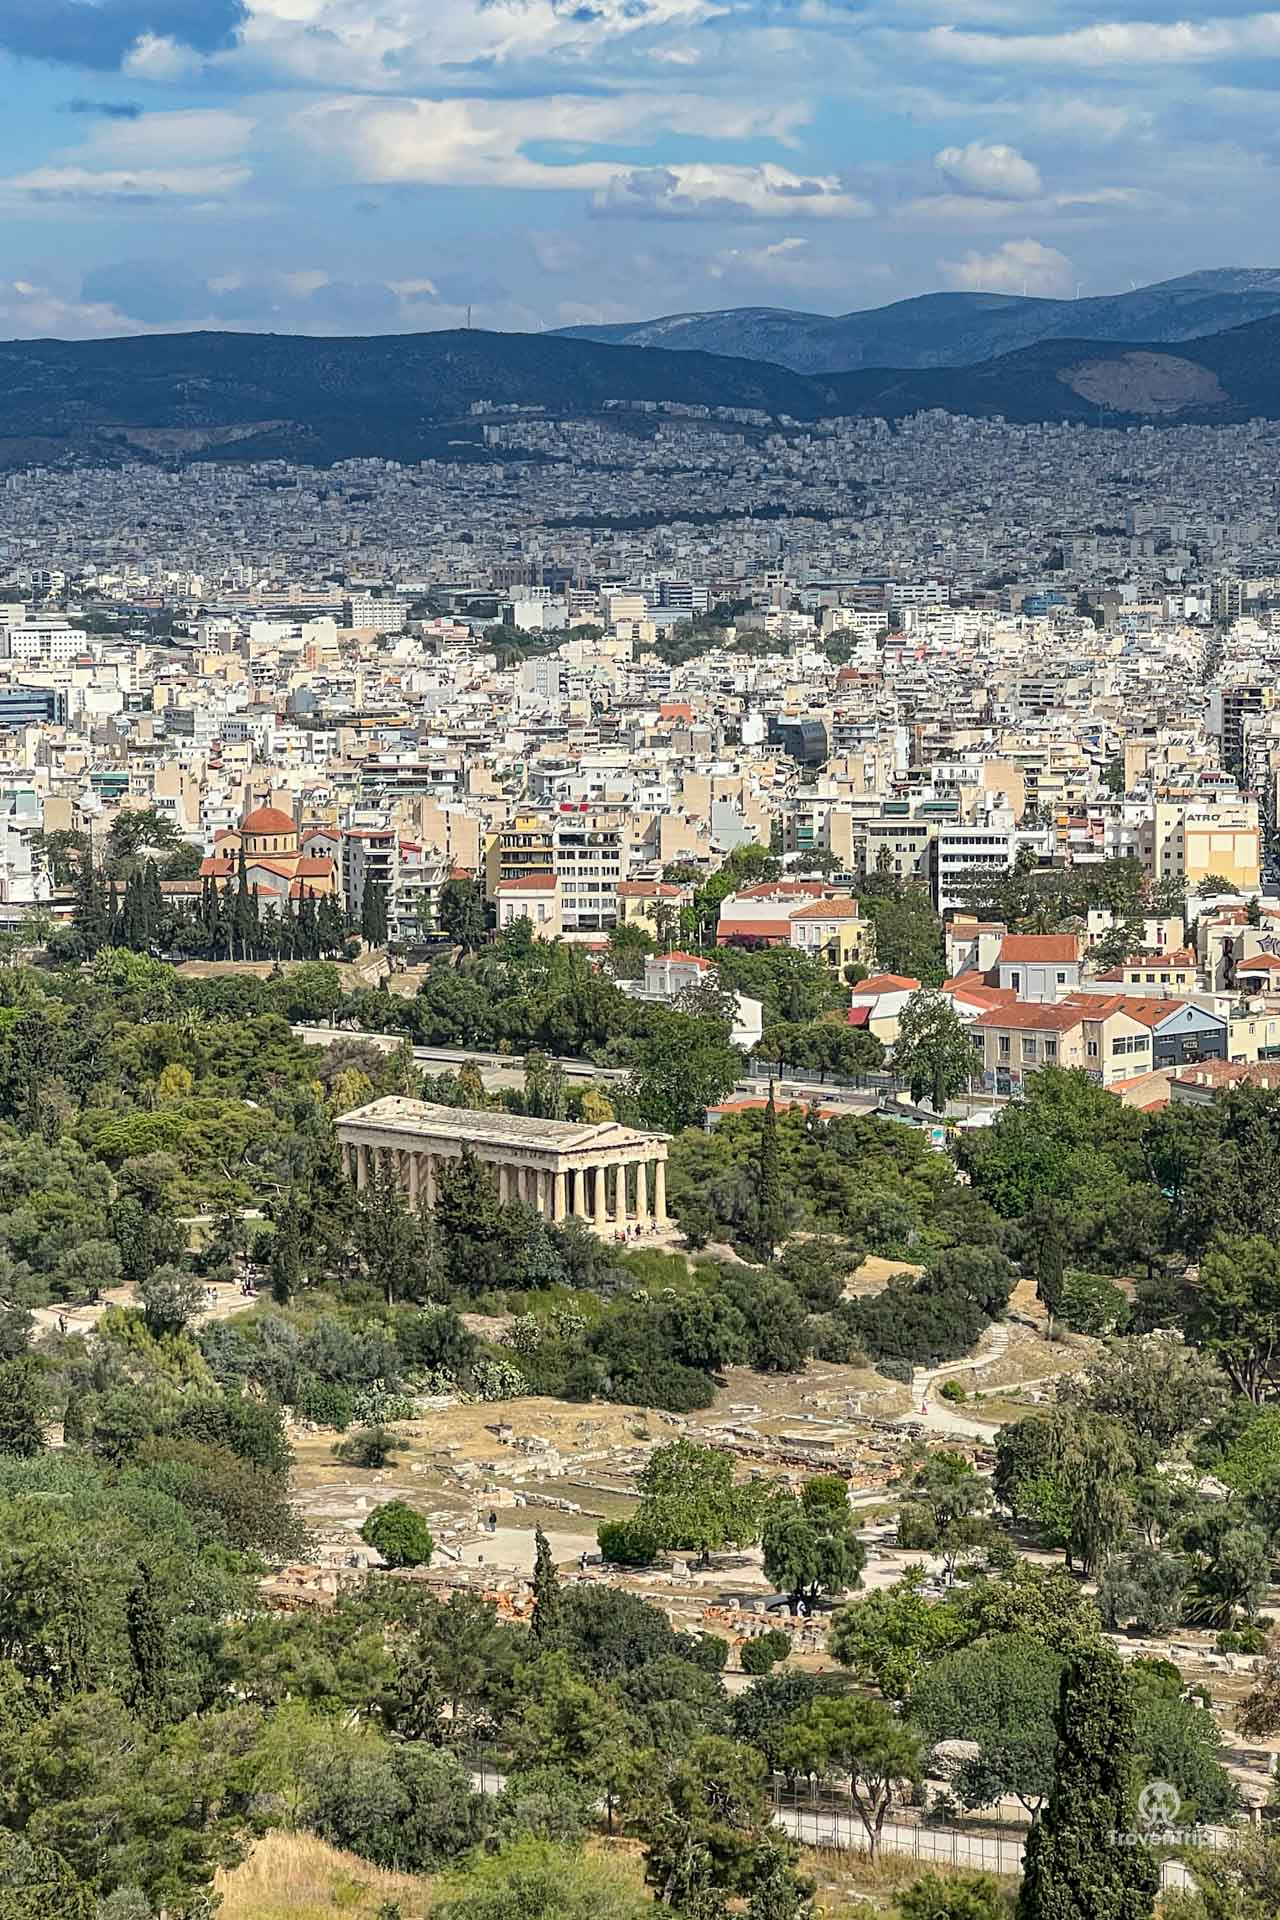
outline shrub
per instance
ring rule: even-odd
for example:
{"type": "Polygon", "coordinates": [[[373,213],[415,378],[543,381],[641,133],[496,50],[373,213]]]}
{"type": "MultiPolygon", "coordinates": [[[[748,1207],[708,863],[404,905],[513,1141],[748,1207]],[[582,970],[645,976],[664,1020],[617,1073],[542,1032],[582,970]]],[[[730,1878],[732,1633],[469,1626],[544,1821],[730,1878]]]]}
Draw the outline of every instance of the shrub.
{"type": "Polygon", "coordinates": [[[390,1463],[395,1453],[406,1450],[408,1443],[383,1426],[376,1425],[359,1429],[333,1447],[334,1457],[344,1464],[367,1470],[380,1470],[390,1463]]]}
{"type": "Polygon", "coordinates": [[[349,1389],[336,1383],[321,1380],[313,1375],[304,1375],[299,1381],[295,1394],[294,1409],[296,1416],[319,1425],[343,1431],[351,1425],[354,1416],[353,1397],[349,1389]]]}
{"type": "Polygon", "coordinates": [[[403,1501],[392,1501],[379,1506],[370,1514],[361,1530],[361,1538],[376,1550],[391,1567],[413,1567],[429,1564],[434,1550],[434,1539],[421,1515],[403,1501]]]}
{"type": "Polygon", "coordinates": [[[940,1389],[940,1397],[954,1403],[963,1403],[966,1399],[966,1392],[962,1385],[956,1380],[947,1380],[940,1389]]]}
{"type": "Polygon", "coordinates": [[[746,1641],[741,1650],[740,1661],[743,1672],[756,1676],[769,1674],[777,1664],[788,1656],[791,1650],[790,1636],[782,1629],[772,1629],[764,1634],[746,1641]]]}
{"type": "Polygon", "coordinates": [[[648,1525],[632,1520],[602,1523],[598,1531],[598,1543],[602,1555],[608,1563],[626,1566],[642,1566],[651,1564],[658,1556],[660,1545],[657,1535],[648,1525]]]}

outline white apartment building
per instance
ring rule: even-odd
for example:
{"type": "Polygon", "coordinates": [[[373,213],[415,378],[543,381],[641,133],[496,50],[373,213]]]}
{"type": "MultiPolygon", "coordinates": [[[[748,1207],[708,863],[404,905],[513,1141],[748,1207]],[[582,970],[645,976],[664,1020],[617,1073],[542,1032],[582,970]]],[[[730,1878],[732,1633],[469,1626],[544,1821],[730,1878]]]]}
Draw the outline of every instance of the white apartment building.
{"type": "Polygon", "coordinates": [[[352,596],[348,604],[348,624],[353,628],[385,633],[398,633],[404,629],[409,614],[409,602],[395,598],[377,598],[371,595],[352,596]]]}

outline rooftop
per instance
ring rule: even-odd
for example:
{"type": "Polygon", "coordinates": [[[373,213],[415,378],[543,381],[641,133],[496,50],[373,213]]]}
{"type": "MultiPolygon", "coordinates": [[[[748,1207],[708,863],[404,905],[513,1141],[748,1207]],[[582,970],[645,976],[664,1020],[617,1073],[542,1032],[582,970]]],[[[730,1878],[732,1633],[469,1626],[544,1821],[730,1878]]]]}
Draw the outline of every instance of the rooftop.
{"type": "Polygon", "coordinates": [[[595,1149],[604,1152],[635,1145],[665,1143],[666,1135],[631,1130],[613,1122],[586,1124],[487,1111],[473,1111],[389,1095],[339,1117],[338,1130],[367,1128],[484,1147],[522,1148],[564,1153],[595,1149]]]}

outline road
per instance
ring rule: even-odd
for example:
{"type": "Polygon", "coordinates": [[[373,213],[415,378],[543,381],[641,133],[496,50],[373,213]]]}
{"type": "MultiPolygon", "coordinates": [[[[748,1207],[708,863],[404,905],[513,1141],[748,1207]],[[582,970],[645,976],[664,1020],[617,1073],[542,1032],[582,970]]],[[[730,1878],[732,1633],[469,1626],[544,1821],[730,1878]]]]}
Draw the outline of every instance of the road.
{"type": "MultiPolygon", "coordinates": [[[[437,1072],[456,1071],[471,1063],[479,1069],[486,1085],[494,1088],[522,1086],[524,1077],[522,1058],[486,1050],[414,1045],[411,1050],[416,1062],[437,1072]]],[[[818,1100],[824,1105],[846,1106],[851,1113],[871,1113],[877,1109],[881,1096],[878,1091],[837,1088],[809,1082],[782,1080],[775,1082],[776,1095],[792,1100],[818,1100]]],[[[404,1044],[405,1035],[298,1024],[291,1029],[305,1044],[328,1047],[342,1040],[358,1039],[386,1052],[395,1051],[404,1044]]],[[[551,1055],[552,1063],[559,1067],[568,1081],[622,1084],[630,1078],[627,1070],[601,1067],[579,1057],[551,1055]]],[[[735,1086],[732,1097],[762,1099],[767,1089],[761,1078],[745,1075],[735,1086]]]]}

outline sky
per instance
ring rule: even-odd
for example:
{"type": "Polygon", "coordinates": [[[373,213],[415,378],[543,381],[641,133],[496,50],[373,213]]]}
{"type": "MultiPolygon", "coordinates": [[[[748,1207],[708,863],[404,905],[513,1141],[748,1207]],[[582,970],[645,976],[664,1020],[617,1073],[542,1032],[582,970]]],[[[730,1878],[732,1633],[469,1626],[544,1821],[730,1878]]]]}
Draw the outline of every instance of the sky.
{"type": "Polygon", "coordinates": [[[331,334],[429,330],[466,323],[517,331],[753,304],[843,313],[943,287],[1051,295],[1102,294],[1212,266],[1280,266],[1280,12],[1219,0],[1196,13],[1162,0],[786,0],[0,0],[0,337],[86,337],[207,327],[331,334]]]}

